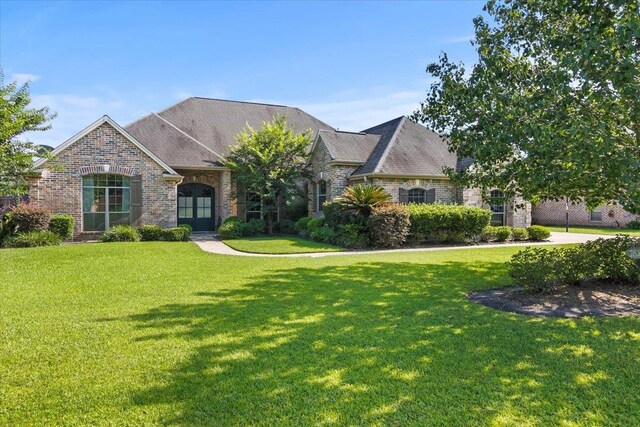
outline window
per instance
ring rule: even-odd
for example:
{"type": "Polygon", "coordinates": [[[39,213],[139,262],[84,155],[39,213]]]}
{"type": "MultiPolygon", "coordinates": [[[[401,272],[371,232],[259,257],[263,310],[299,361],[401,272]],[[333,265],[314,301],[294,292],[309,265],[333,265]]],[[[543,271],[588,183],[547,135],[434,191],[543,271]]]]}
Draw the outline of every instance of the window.
{"type": "Polygon", "coordinates": [[[181,219],[194,218],[193,211],[193,199],[194,185],[183,185],[178,187],[178,218],[181,219]]]}
{"type": "Polygon", "coordinates": [[[199,186],[196,191],[197,191],[197,199],[196,203],[197,209],[197,218],[212,218],[212,197],[213,193],[211,188],[207,186],[199,186]]]}
{"type": "Polygon", "coordinates": [[[327,186],[326,181],[319,181],[317,184],[317,210],[318,212],[322,211],[322,207],[327,198],[327,186]]]}
{"type": "Polygon", "coordinates": [[[501,226],[505,224],[505,215],[504,194],[499,190],[492,190],[490,194],[491,211],[492,213],[491,221],[491,225],[497,226],[501,226]]]}
{"type": "Polygon", "coordinates": [[[104,231],[113,225],[130,223],[130,178],[124,176],[100,174],[102,175],[90,175],[83,177],[82,199],[83,201],[83,231],[104,231]]]}
{"type": "Polygon", "coordinates": [[[602,215],[603,211],[602,207],[599,207],[591,211],[590,212],[590,221],[595,222],[601,222],[602,220],[602,215]]]}
{"type": "Polygon", "coordinates": [[[419,188],[414,188],[407,191],[407,203],[427,204],[431,203],[435,203],[435,189],[427,190],[419,188]]]}
{"type": "Polygon", "coordinates": [[[245,216],[247,221],[254,219],[258,219],[262,218],[261,206],[262,204],[260,195],[252,192],[247,192],[246,199],[246,205],[245,216]]]}

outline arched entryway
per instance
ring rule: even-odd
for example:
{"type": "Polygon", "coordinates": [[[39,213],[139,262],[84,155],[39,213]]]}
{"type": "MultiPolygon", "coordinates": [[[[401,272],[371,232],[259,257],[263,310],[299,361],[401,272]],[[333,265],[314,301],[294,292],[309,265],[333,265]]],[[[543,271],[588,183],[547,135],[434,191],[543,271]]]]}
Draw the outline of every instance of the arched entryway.
{"type": "Polygon", "coordinates": [[[193,229],[193,231],[213,231],[215,223],[215,189],[208,185],[197,183],[179,184],[178,189],[177,219],[178,224],[189,224],[193,229]]]}

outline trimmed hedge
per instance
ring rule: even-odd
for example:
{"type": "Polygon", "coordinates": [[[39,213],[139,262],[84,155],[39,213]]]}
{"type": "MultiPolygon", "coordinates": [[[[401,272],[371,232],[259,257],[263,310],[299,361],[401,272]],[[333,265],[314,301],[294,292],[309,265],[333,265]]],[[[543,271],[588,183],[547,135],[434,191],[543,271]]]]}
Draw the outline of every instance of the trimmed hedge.
{"type": "Polygon", "coordinates": [[[374,246],[395,248],[400,246],[406,241],[410,228],[410,221],[409,219],[410,213],[406,206],[395,203],[374,207],[369,217],[371,233],[371,241],[374,246]]]}
{"type": "Polygon", "coordinates": [[[223,225],[228,223],[231,222],[244,222],[244,219],[241,218],[237,216],[229,216],[231,217],[227,217],[223,222],[223,225]]]}
{"type": "Polygon", "coordinates": [[[191,226],[188,224],[178,224],[177,227],[185,229],[187,232],[187,237],[188,237],[192,234],[193,230],[192,226],[191,226]]]}
{"type": "Polygon", "coordinates": [[[538,225],[532,225],[526,229],[530,240],[539,241],[545,240],[550,237],[551,233],[550,229],[546,227],[538,225]]]}
{"type": "Polygon", "coordinates": [[[163,230],[161,226],[155,225],[144,225],[138,229],[142,241],[158,241],[161,239],[163,230]]]}
{"type": "Polygon", "coordinates": [[[18,233],[4,240],[3,245],[10,248],[21,248],[45,246],[55,246],[60,244],[62,240],[58,234],[48,230],[40,231],[33,231],[21,233],[18,233]]]}
{"type": "Polygon", "coordinates": [[[417,242],[426,240],[437,243],[448,241],[454,241],[463,238],[469,239],[474,238],[481,234],[484,228],[489,225],[491,214],[489,210],[472,207],[435,203],[437,204],[412,204],[406,205],[410,213],[411,233],[417,242]]]}
{"type": "Polygon", "coordinates": [[[496,240],[497,240],[497,227],[489,225],[485,227],[484,228],[480,234],[479,237],[482,242],[490,242],[496,240]]]}
{"type": "Polygon", "coordinates": [[[224,223],[219,227],[218,231],[219,235],[222,240],[236,239],[242,236],[242,223],[238,221],[229,221],[224,223]]]}
{"type": "Polygon", "coordinates": [[[306,235],[308,231],[308,223],[314,218],[310,217],[303,217],[296,221],[295,225],[294,227],[297,233],[301,235],[306,235]]]}
{"type": "Polygon", "coordinates": [[[499,242],[501,242],[506,241],[510,239],[512,235],[512,230],[510,227],[506,226],[501,226],[496,228],[496,237],[499,242]]]}
{"type": "Polygon", "coordinates": [[[328,226],[324,225],[313,229],[310,233],[310,238],[315,241],[322,243],[333,244],[336,240],[336,233],[333,229],[328,226]]]}
{"type": "Polygon", "coordinates": [[[48,229],[53,232],[57,234],[63,240],[71,239],[73,235],[75,220],[73,216],[66,214],[55,214],[50,216],[49,222],[48,229]]]}
{"type": "Polygon", "coordinates": [[[275,231],[282,234],[291,235],[295,235],[296,233],[295,222],[291,220],[287,219],[282,219],[284,220],[279,221],[274,224],[274,231],[275,231]]]}
{"type": "Polygon", "coordinates": [[[161,240],[164,241],[169,241],[173,242],[182,241],[187,241],[190,235],[189,230],[183,227],[177,227],[173,228],[162,229],[161,240]]]}
{"type": "Polygon", "coordinates": [[[522,241],[530,239],[527,231],[526,228],[516,227],[512,229],[512,236],[515,241],[522,241]]]}
{"type": "Polygon", "coordinates": [[[134,228],[128,225],[115,225],[101,235],[101,242],[136,242],[141,240],[141,237],[138,231],[134,228]]]}

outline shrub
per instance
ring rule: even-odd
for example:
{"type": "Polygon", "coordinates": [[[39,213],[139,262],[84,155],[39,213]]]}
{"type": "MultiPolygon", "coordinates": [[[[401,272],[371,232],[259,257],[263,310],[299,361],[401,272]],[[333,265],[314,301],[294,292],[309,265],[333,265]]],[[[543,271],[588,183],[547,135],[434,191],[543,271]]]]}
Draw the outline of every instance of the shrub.
{"type": "Polygon", "coordinates": [[[243,231],[242,229],[243,223],[236,221],[230,221],[223,223],[218,230],[219,235],[222,240],[236,239],[242,236],[243,231]]]}
{"type": "Polygon", "coordinates": [[[630,229],[636,230],[640,230],[640,220],[632,220],[627,224],[627,228],[630,229]]]}
{"type": "Polygon", "coordinates": [[[550,290],[554,287],[556,279],[555,271],[554,255],[551,251],[541,248],[535,248],[527,247],[527,248],[513,255],[508,264],[509,274],[517,284],[521,285],[525,291],[532,292],[546,292],[550,290]]]}
{"type": "Polygon", "coordinates": [[[265,221],[261,219],[253,219],[245,223],[241,223],[240,226],[241,231],[241,235],[246,236],[252,236],[264,233],[266,225],[265,221]]]}
{"type": "Polygon", "coordinates": [[[4,246],[12,248],[24,248],[28,247],[51,246],[59,245],[62,240],[59,235],[49,230],[43,231],[33,231],[21,233],[18,233],[4,240],[4,246]]]}
{"type": "Polygon", "coordinates": [[[51,231],[57,234],[63,240],[71,239],[73,235],[75,220],[73,216],[66,214],[55,214],[50,217],[48,228],[51,231]]]}
{"type": "Polygon", "coordinates": [[[300,190],[300,194],[295,194],[287,198],[285,202],[284,211],[284,219],[290,220],[294,222],[303,217],[308,216],[308,207],[309,201],[306,192],[300,190]]]}
{"type": "Polygon", "coordinates": [[[334,229],[335,231],[341,225],[348,223],[350,218],[352,215],[349,211],[345,211],[339,203],[327,201],[322,206],[324,216],[325,224],[334,229]]]}
{"type": "Polygon", "coordinates": [[[229,216],[231,217],[227,217],[223,222],[223,225],[232,222],[238,222],[242,223],[245,222],[244,219],[241,218],[237,216],[229,216]]]}
{"type": "Polygon", "coordinates": [[[391,202],[391,195],[385,191],[383,187],[375,185],[365,185],[359,184],[354,186],[346,187],[341,195],[334,200],[343,210],[349,211],[353,211],[358,215],[368,217],[375,207],[391,202]]]}
{"type": "Polygon", "coordinates": [[[368,246],[370,242],[370,235],[368,227],[364,222],[354,221],[351,223],[340,225],[337,233],[336,242],[341,246],[349,248],[364,248],[368,246]]]}
{"type": "Polygon", "coordinates": [[[24,233],[32,231],[44,231],[48,229],[50,216],[49,211],[26,204],[21,204],[10,209],[8,213],[6,213],[6,234],[11,235],[17,233],[24,233]]]}
{"type": "Polygon", "coordinates": [[[291,220],[287,219],[283,219],[275,224],[274,226],[274,230],[279,233],[283,234],[292,235],[296,234],[295,222],[291,220]]]}
{"type": "Polygon", "coordinates": [[[166,241],[187,241],[190,235],[187,228],[180,227],[171,228],[163,229],[161,235],[161,240],[166,241]]]}
{"type": "Polygon", "coordinates": [[[137,230],[130,226],[120,224],[122,225],[116,225],[111,227],[101,235],[101,242],[136,242],[141,240],[141,237],[137,230]]]}
{"type": "Polygon", "coordinates": [[[161,239],[163,230],[161,226],[155,225],[144,225],[138,229],[142,241],[158,241],[161,239]]]}
{"type": "Polygon", "coordinates": [[[529,236],[527,231],[526,228],[516,227],[512,229],[512,236],[515,241],[523,241],[529,239],[529,236]]]}
{"type": "Polygon", "coordinates": [[[317,229],[323,226],[324,226],[325,223],[323,218],[312,218],[307,224],[307,230],[310,234],[317,229]]]}
{"type": "Polygon", "coordinates": [[[551,233],[549,229],[546,227],[538,225],[532,225],[526,229],[530,240],[538,241],[545,240],[550,237],[551,233]]]}
{"type": "Polygon", "coordinates": [[[556,284],[578,285],[590,280],[606,280],[620,283],[635,284],[640,284],[640,263],[626,255],[626,251],[633,246],[640,245],[640,239],[620,235],[610,239],[598,239],[579,246],[568,248],[556,248],[549,250],[538,248],[528,248],[514,255],[509,263],[509,270],[511,277],[528,291],[547,291],[556,284]]]}
{"type": "Polygon", "coordinates": [[[315,228],[310,232],[310,236],[312,240],[323,243],[331,244],[336,241],[336,232],[328,226],[322,226],[315,228]]]}
{"type": "Polygon", "coordinates": [[[490,211],[475,207],[471,207],[456,205],[448,205],[438,203],[434,204],[412,204],[406,205],[410,212],[411,233],[419,240],[424,236],[428,241],[439,242],[450,240],[462,236],[468,239],[474,238],[482,233],[483,229],[489,225],[491,215],[490,211]]]}
{"type": "Polygon", "coordinates": [[[192,226],[191,226],[188,224],[180,224],[176,226],[182,228],[183,228],[186,230],[187,234],[187,238],[192,234],[193,230],[192,226]]]}
{"type": "Polygon", "coordinates": [[[308,223],[314,218],[310,217],[303,217],[296,221],[295,226],[294,226],[297,233],[301,235],[307,235],[308,233],[308,223]]]}
{"type": "Polygon", "coordinates": [[[484,228],[480,234],[480,240],[484,242],[488,242],[493,241],[497,239],[497,227],[488,225],[490,226],[488,226],[484,227],[484,228]]]}
{"type": "Polygon", "coordinates": [[[640,246],[640,238],[635,238],[623,235],[617,235],[616,237],[608,239],[602,239],[602,238],[587,242],[583,246],[585,250],[589,255],[588,263],[595,264],[594,273],[595,278],[600,279],[611,280],[615,282],[636,284],[640,284],[640,263],[626,255],[626,251],[630,248],[636,246],[640,246]]]}
{"type": "Polygon", "coordinates": [[[374,207],[369,218],[371,233],[371,241],[374,246],[383,247],[398,247],[405,242],[409,233],[410,226],[409,217],[409,211],[404,205],[396,204],[389,204],[374,207]]]}
{"type": "Polygon", "coordinates": [[[507,240],[511,238],[512,232],[511,228],[507,226],[501,226],[496,228],[496,236],[498,241],[502,242],[507,240]]]}

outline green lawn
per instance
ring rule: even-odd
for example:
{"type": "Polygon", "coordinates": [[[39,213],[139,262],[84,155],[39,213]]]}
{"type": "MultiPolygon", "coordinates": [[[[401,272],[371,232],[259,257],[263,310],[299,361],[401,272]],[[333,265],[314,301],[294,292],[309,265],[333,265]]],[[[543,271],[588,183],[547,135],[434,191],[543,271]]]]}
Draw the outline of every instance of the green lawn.
{"type": "Polygon", "coordinates": [[[222,256],[205,253],[194,244],[157,242],[71,245],[51,248],[0,250],[0,425],[361,425],[636,426],[640,412],[640,318],[539,319],[501,312],[469,302],[464,295],[471,290],[496,287],[509,283],[503,262],[521,248],[514,247],[315,258],[259,258],[222,256]]]}
{"type": "Polygon", "coordinates": [[[345,250],[343,248],[333,245],[315,242],[295,237],[283,236],[277,237],[250,237],[238,239],[225,240],[224,243],[236,250],[244,252],[267,254],[287,254],[302,253],[325,252],[333,252],[345,250]]]}
{"type": "MultiPolygon", "coordinates": [[[[623,228],[599,227],[569,227],[569,232],[577,233],[594,234],[614,235],[619,234],[624,234],[634,236],[640,236],[640,230],[635,230],[623,228]]],[[[552,231],[557,232],[566,232],[566,227],[549,226],[548,228],[552,231]]]]}

